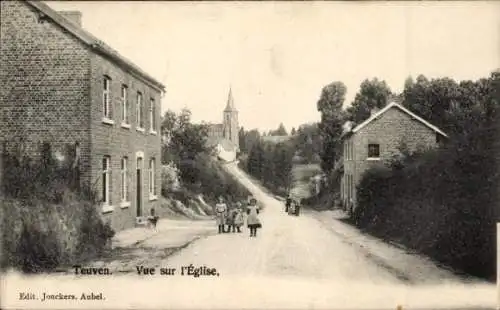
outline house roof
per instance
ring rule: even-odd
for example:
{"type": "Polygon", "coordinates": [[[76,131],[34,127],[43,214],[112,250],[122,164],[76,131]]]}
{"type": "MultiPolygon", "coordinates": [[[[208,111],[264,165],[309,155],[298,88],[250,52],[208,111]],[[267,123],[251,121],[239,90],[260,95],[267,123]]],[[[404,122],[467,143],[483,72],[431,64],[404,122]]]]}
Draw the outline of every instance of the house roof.
{"type": "Polygon", "coordinates": [[[236,145],[231,141],[227,139],[222,139],[220,142],[220,144],[224,150],[228,152],[233,151],[236,149],[236,145]]]}
{"type": "Polygon", "coordinates": [[[207,137],[206,142],[206,144],[210,147],[215,147],[219,145],[220,145],[222,149],[228,152],[230,151],[234,151],[236,149],[236,145],[231,141],[227,139],[223,138],[211,137],[207,137]]]}
{"type": "Polygon", "coordinates": [[[145,82],[161,91],[165,91],[165,86],[160,82],[145,72],[137,66],[90,33],[74,23],[70,21],[41,1],[26,1],[26,2],[45,16],[48,17],[61,27],[66,30],[92,49],[94,52],[102,54],[110,59],[118,65],[124,68],[132,74],[145,81],[145,82]]]}
{"type": "Polygon", "coordinates": [[[418,116],[401,105],[395,102],[392,102],[380,110],[363,122],[350,131],[354,134],[360,130],[376,119],[381,115],[392,108],[397,108],[407,114],[414,119],[418,121],[427,127],[440,134],[445,137],[449,137],[437,127],[431,124],[422,118],[418,116]]]}

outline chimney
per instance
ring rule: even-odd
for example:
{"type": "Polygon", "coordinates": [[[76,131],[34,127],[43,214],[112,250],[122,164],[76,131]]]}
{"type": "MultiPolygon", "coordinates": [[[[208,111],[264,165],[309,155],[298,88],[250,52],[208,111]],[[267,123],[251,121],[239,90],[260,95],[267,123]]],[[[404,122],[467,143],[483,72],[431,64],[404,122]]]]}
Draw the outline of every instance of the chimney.
{"type": "Polygon", "coordinates": [[[79,11],[59,11],[58,13],[71,22],[76,25],[80,27],[82,26],[81,20],[82,16],[82,13],[79,11]]]}

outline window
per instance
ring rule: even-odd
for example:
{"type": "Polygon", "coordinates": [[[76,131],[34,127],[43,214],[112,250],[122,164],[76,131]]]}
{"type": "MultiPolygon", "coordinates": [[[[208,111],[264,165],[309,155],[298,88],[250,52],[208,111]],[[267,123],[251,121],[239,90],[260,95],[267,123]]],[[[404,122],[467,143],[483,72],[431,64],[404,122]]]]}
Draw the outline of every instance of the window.
{"type": "Polygon", "coordinates": [[[128,159],[127,157],[123,157],[121,161],[121,198],[122,202],[127,202],[129,201],[128,184],[128,159]]]}
{"type": "Polygon", "coordinates": [[[136,121],[137,125],[136,126],[141,129],[145,128],[144,127],[143,118],[143,110],[142,93],[138,92],[137,95],[136,117],[136,121]]]}
{"type": "Polygon", "coordinates": [[[129,124],[129,112],[128,93],[128,88],[126,85],[122,85],[121,91],[122,111],[122,124],[129,124]]]}
{"type": "Polygon", "coordinates": [[[110,78],[106,76],[104,76],[103,83],[103,117],[109,119],[111,119],[110,102],[110,78]]]}
{"type": "Polygon", "coordinates": [[[149,162],[149,190],[150,196],[156,196],[156,191],[155,172],[155,160],[153,157],[149,162]]]}
{"type": "Polygon", "coordinates": [[[104,205],[111,205],[110,188],[110,180],[111,182],[110,173],[111,173],[110,168],[110,157],[108,156],[104,156],[102,160],[102,198],[104,205]]]}
{"type": "Polygon", "coordinates": [[[156,111],[155,100],[152,98],[151,97],[150,104],[150,131],[154,133],[156,132],[156,111]]]}
{"type": "Polygon", "coordinates": [[[368,147],[368,158],[379,158],[380,156],[380,149],[379,144],[369,144],[368,147]]]}

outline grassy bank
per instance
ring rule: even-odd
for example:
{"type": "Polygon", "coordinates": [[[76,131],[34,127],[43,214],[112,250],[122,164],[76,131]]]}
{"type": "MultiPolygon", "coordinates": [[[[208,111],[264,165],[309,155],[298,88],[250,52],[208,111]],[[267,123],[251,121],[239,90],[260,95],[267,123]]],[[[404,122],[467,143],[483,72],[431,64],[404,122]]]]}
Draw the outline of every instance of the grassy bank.
{"type": "Polygon", "coordinates": [[[101,254],[108,249],[114,233],[109,224],[103,222],[97,210],[97,204],[91,191],[88,187],[80,188],[78,177],[78,165],[74,165],[74,158],[69,153],[64,162],[58,162],[53,156],[49,144],[44,144],[41,152],[42,156],[37,159],[12,154],[4,151],[2,155],[3,167],[0,216],[2,220],[0,265],[2,269],[14,268],[28,273],[52,271],[58,267],[82,262],[101,254]]]}

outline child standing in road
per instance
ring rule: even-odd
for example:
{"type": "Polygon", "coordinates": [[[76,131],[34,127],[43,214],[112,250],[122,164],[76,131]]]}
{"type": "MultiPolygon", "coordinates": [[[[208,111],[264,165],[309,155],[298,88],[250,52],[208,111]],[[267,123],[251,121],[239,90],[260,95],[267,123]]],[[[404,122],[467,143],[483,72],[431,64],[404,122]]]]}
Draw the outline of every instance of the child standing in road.
{"type": "Polygon", "coordinates": [[[232,206],[229,211],[228,214],[227,220],[228,228],[228,232],[235,232],[235,225],[234,221],[236,213],[236,206],[232,206]]]}
{"type": "Polygon", "coordinates": [[[244,223],[244,215],[242,210],[241,207],[237,207],[236,210],[233,224],[235,228],[236,228],[238,233],[241,233],[241,227],[244,223]]]}
{"type": "Polygon", "coordinates": [[[257,205],[257,201],[254,199],[252,199],[249,206],[248,205],[247,212],[248,215],[247,220],[247,225],[250,230],[250,237],[256,237],[257,231],[257,229],[262,227],[262,225],[258,217],[259,211],[259,209],[257,205]]]}

